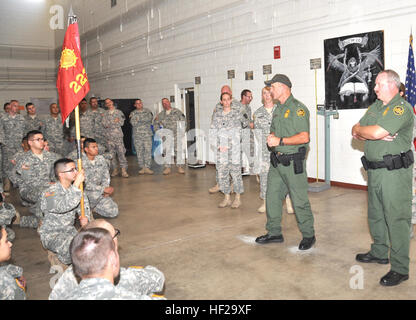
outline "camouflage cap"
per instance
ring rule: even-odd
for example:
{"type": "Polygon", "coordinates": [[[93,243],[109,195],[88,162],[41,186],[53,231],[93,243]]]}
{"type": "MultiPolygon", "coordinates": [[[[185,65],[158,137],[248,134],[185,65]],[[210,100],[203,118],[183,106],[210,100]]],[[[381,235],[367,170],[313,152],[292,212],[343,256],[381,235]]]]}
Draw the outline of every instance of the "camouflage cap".
{"type": "Polygon", "coordinates": [[[282,83],[291,88],[292,86],[291,82],[287,76],[283,74],[276,74],[271,80],[267,81],[264,82],[266,86],[271,86],[272,83],[276,83],[277,82],[282,83]]]}

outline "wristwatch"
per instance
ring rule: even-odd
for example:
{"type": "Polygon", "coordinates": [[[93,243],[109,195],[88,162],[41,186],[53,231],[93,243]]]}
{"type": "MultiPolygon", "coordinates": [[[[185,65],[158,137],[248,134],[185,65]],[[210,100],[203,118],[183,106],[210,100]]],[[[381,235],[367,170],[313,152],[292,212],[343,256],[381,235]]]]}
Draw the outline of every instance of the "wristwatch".
{"type": "Polygon", "coordinates": [[[284,146],[283,139],[283,137],[280,138],[279,146],[284,146]]]}

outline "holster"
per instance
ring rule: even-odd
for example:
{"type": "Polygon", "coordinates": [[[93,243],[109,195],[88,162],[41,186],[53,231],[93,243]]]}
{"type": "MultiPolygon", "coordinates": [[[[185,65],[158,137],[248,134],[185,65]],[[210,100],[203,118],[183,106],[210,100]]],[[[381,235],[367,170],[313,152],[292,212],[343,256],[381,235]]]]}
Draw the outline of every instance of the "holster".
{"type": "Polygon", "coordinates": [[[368,172],[369,166],[369,165],[368,161],[365,156],[362,156],[361,159],[362,164],[366,172],[367,170],[368,172]]]}
{"type": "Polygon", "coordinates": [[[306,148],[304,147],[300,147],[298,151],[300,152],[293,154],[294,166],[294,172],[295,174],[299,174],[303,173],[303,161],[305,158],[306,152],[306,148]]]}
{"type": "Polygon", "coordinates": [[[270,154],[270,159],[271,163],[275,169],[276,169],[279,162],[276,154],[273,150],[270,154]]]}

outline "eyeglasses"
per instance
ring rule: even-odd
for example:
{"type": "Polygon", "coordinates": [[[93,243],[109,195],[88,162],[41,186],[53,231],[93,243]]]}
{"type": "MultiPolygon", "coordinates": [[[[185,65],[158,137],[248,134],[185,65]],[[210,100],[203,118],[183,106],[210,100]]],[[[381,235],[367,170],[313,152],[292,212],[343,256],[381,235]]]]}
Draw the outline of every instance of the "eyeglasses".
{"type": "Polygon", "coordinates": [[[41,141],[45,141],[45,139],[43,138],[38,138],[36,139],[31,139],[31,141],[39,141],[37,142],[41,141]]]}
{"type": "Polygon", "coordinates": [[[69,170],[65,171],[61,171],[61,173],[63,173],[74,172],[78,170],[74,167],[69,170]]]}
{"type": "Polygon", "coordinates": [[[121,232],[120,231],[119,229],[115,229],[115,234],[112,239],[114,239],[118,236],[119,236],[121,232]]]}

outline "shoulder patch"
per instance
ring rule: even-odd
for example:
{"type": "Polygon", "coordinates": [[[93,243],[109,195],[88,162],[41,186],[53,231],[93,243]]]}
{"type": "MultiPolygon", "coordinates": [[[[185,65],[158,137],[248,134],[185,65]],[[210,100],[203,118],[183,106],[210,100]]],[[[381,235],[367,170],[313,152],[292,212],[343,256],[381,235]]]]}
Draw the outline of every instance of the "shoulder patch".
{"type": "Polygon", "coordinates": [[[304,109],[302,108],[298,108],[296,112],[299,117],[302,117],[306,115],[304,114],[306,114],[304,109]]]}
{"type": "Polygon", "coordinates": [[[395,106],[393,109],[393,113],[398,116],[399,116],[403,115],[404,111],[404,108],[402,106],[398,105],[399,106],[395,106]]]}

